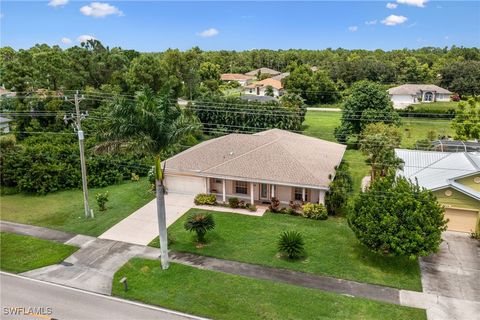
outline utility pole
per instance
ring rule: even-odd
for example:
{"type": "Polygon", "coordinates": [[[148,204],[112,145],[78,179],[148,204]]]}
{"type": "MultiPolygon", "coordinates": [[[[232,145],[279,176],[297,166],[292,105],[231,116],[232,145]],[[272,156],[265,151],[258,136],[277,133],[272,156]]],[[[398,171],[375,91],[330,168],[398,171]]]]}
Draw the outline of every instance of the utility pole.
{"type": "Polygon", "coordinates": [[[161,162],[160,157],[157,157],[155,163],[156,196],[157,210],[157,215],[159,231],[159,237],[161,253],[161,265],[164,270],[169,268],[168,253],[168,244],[167,235],[166,220],[165,197],[165,191],[163,183],[164,172],[161,166],[161,162]]]}
{"type": "MultiPolygon", "coordinates": [[[[74,96],[73,102],[75,106],[75,116],[71,115],[69,119],[66,115],[64,118],[65,123],[68,123],[68,120],[74,120],[74,127],[77,133],[79,142],[80,158],[81,165],[82,183],[83,194],[85,217],[87,218],[92,218],[92,213],[89,206],[88,196],[88,192],[87,175],[85,158],[84,151],[84,133],[81,127],[81,121],[85,119],[88,115],[88,111],[84,114],[80,114],[80,103],[83,99],[83,97],[79,97],[78,90],[77,90],[74,96]]],[[[66,99],[67,101],[72,102],[71,100],[66,99]]]]}

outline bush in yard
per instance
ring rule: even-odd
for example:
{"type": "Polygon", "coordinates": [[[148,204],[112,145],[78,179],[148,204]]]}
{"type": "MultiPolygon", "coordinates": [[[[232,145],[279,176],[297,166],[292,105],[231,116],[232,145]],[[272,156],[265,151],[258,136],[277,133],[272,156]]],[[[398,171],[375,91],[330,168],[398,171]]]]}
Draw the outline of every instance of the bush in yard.
{"type": "Polygon", "coordinates": [[[197,237],[197,241],[200,243],[205,243],[205,236],[206,232],[215,228],[215,223],[212,214],[197,213],[191,215],[184,224],[184,228],[188,231],[192,232],[192,231],[196,233],[197,237]]]}
{"type": "Polygon", "coordinates": [[[239,199],[235,197],[233,197],[228,199],[229,205],[232,208],[238,208],[239,206],[239,199]]]}
{"type": "Polygon", "coordinates": [[[213,194],[197,194],[194,199],[194,203],[197,205],[214,205],[217,203],[216,198],[217,197],[213,194]]]}
{"type": "Polygon", "coordinates": [[[396,177],[392,174],[384,178],[379,178],[373,181],[369,189],[356,197],[349,207],[348,224],[355,234],[359,241],[373,251],[386,255],[405,256],[412,258],[420,256],[425,256],[437,251],[441,242],[441,233],[445,230],[447,221],[444,220],[444,210],[432,192],[413,183],[403,177],[396,177]]]}
{"type": "Polygon", "coordinates": [[[297,259],[301,257],[305,254],[303,236],[299,232],[295,231],[286,231],[281,234],[278,243],[278,249],[280,253],[286,255],[290,259],[297,259]]]}
{"type": "Polygon", "coordinates": [[[280,200],[278,198],[274,197],[272,197],[271,200],[271,202],[269,206],[269,210],[272,212],[276,213],[280,212],[280,200]]]}
{"type": "Polygon", "coordinates": [[[108,208],[106,208],[106,204],[109,200],[109,195],[107,190],[106,192],[102,193],[97,193],[95,197],[100,211],[104,211],[108,208]]]}
{"type": "Polygon", "coordinates": [[[248,210],[252,212],[256,212],[257,211],[257,207],[254,205],[249,205],[247,208],[248,210]]]}
{"type": "Polygon", "coordinates": [[[306,204],[302,206],[303,212],[303,216],[310,219],[319,220],[325,220],[329,217],[328,216],[327,210],[323,204],[306,203],[306,204]]]}
{"type": "Polygon", "coordinates": [[[353,183],[352,178],[349,171],[349,164],[343,160],[337,169],[334,180],[330,183],[329,190],[326,195],[325,202],[328,213],[333,215],[342,213],[346,205],[348,198],[353,192],[353,183]]]}

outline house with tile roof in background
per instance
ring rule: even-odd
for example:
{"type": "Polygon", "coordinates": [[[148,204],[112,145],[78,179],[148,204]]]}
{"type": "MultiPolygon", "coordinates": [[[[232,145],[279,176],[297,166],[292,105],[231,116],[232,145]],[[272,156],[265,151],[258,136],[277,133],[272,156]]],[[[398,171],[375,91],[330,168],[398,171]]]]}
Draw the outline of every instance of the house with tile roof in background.
{"type": "Polygon", "coordinates": [[[266,96],[268,91],[268,87],[271,87],[272,95],[274,97],[279,97],[283,95],[284,91],[283,85],[281,80],[270,78],[268,78],[263,80],[255,82],[245,86],[244,93],[248,95],[266,96]]]}
{"type": "Polygon", "coordinates": [[[439,102],[449,102],[452,94],[453,93],[448,90],[435,85],[429,84],[405,84],[400,86],[394,87],[387,90],[395,108],[402,109],[410,105],[422,102],[422,103],[439,102]]]}
{"type": "Polygon", "coordinates": [[[223,82],[234,82],[234,81],[238,82],[241,86],[245,86],[249,84],[254,78],[254,76],[250,76],[242,74],[228,73],[224,73],[226,74],[221,74],[220,80],[223,82]]]}
{"type": "Polygon", "coordinates": [[[403,169],[397,171],[397,174],[410,179],[414,184],[417,180],[419,185],[432,191],[439,201],[445,208],[445,217],[449,219],[448,226],[448,230],[463,232],[471,232],[478,231],[478,227],[480,216],[480,152],[443,152],[395,149],[396,154],[404,163],[403,169]]]}
{"type": "Polygon", "coordinates": [[[231,197],[239,198],[254,204],[268,203],[274,197],[280,200],[285,205],[293,201],[299,201],[317,203],[324,203],[326,193],[329,189],[330,182],[334,179],[336,169],[342,159],[347,146],[279,129],[272,129],[254,134],[230,134],[203,142],[170,158],[165,161],[165,185],[168,192],[194,195],[202,193],[215,194],[220,201],[225,202],[231,197]]]}

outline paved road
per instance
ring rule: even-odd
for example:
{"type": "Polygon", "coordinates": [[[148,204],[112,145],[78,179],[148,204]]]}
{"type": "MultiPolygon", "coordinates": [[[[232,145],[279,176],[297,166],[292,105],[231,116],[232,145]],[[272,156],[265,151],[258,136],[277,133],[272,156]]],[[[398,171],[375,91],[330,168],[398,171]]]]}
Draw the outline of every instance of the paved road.
{"type": "Polygon", "coordinates": [[[47,319],[54,318],[60,320],[66,319],[71,320],[79,319],[86,320],[101,320],[105,319],[126,320],[140,319],[144,320],[153,319],[166,319],[170,320],[189,319],[200,319],[200,318],[165,309],[144,305],[123,300],[85,292],[78,290],[7,274],[2,272],[0,276],[1,288],[1,319],[47,319]],[[23,307],[27,308],[38,307],[44,307],[45,314],[48,312],[47,308],[51,308],[52,314],[46,317],[38,316],[27,316],[23,315],[11,316],[5,315],[5,308],[10,307],[23,307]]]}

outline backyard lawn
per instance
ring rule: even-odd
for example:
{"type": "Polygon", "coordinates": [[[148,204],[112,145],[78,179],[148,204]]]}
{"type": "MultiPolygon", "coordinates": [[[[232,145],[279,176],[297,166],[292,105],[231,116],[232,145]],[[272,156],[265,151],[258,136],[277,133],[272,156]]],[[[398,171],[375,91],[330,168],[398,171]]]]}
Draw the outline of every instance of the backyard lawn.
{"type": "Polygon", "coordinates": [[[7,272],[19,273],[58,263],[62,261],[75,252],[79,248],[55,242],[32,237],[1,232],[0,235],[0,269],[7,272]]]}
{"type": "MultiPolygon", "coordinates": [[[[206,235],[207,243],[204,248],[196,248],[193,234],[185,231],[183,225],[187,217],[194,212],[206,212],[198,209],[191,209],[168,229],[170,241],[170,250],[184,252],[190,252],[203,255],[256,264],[289,269],[382,285],[420,291],[421,285],[418,261],[405,258],[384,257],[371,252],[359,243],[343,218],[330,218],[325,221],[312,220],[293,216],[269,213],[260,217],[229,213],[212,212],[217,227],[206,235]],[[308,257],[302,261],[292,262],[277,257],[277,241],[281,233],[287,230],[294,230],[303,234],[308,257]]],[[[158,239],[153,241],[151,245],[158,247],[158,239]]]]}
{"type": "Polygon", "coordinates": [[[210,271],[173,263],[168,270],[161,270],[158,260],[132,259],[116,272],[113,282],[112,294],[116,296],[139,301],[201,316],[217,319],[232,319],[236,320],[249,319],[406,319],[411,320],[426,319],[426,314],[424,310],[405,307],[360,298],[356,298],[279,283],[210,271]],[[119,281],[123,277],[128,277],[129,289],[126,293],[119,281]]]}
{"type": "Polygon", "coordinates": [[[89,190],[89,200],[91,208],[94,209],[95,219],[88,219],[84,218],[83,199],[83,194],[81,190],[69,190],[52,193],[44,196],[29,194],[19,194],[2,196],[0,205],[1,213],[1,219],[21,223],[41,226],[69,232],[94,236],[98,236],[127,216],[153,199],[154,195],[149,189],[149,184],[146,178],[136,182],[125,182],[121,184],[109,186],[105,188],[89,190]],[[99,192],[109,192],[109,200],[107,204],[107,210],[102,212],[98,210],[95,199],[95,194],[99,192]]]}

